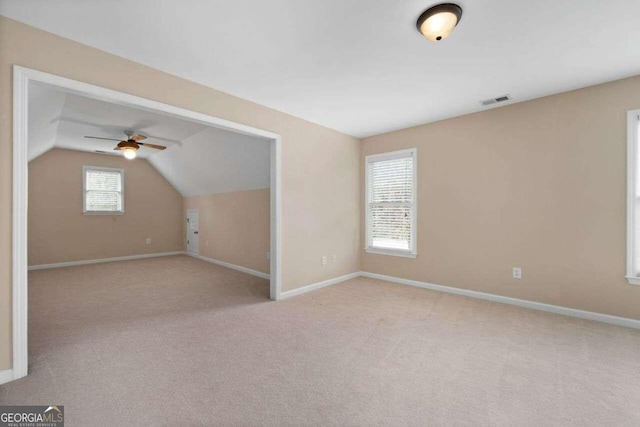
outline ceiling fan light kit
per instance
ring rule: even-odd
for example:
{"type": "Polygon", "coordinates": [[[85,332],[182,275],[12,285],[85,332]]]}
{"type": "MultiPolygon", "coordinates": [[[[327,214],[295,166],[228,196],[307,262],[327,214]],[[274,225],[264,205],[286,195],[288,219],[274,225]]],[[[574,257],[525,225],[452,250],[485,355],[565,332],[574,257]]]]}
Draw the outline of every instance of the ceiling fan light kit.
{"type": "Polygon", "coordinates": [[[451,3],[443,3],[431,7],[422,13],[418,19],[416,25],[418,30],[424,37],[433,42],[441,41],[448,37],[453,31],[462,18],[462,9],[459,5],[451,3]]]}
{"type": "Polygon", "coordinates": [[[130,160],[135,159],[137,154],[136,155],[136,150],[131,148],[126,148],[122,150],[123,152],[124,157],[130,160]]]}
{"type": "Polygon", "coordinates": [[[125,141],[109,138],[97,137],[89,136],[85,136],[85,138],[96,139],[108,140],[115,141],[120,141],[114,150],[121,151],[123,152],[124,157],[130,160],[135,159],[137,155],[137,152],[140,148],[142,146],[159,150],[164,150],[167,148],[164,146],[139,142],[148,138],[144,135],[138,134],[127,134],[128,139],[125,141]]]}

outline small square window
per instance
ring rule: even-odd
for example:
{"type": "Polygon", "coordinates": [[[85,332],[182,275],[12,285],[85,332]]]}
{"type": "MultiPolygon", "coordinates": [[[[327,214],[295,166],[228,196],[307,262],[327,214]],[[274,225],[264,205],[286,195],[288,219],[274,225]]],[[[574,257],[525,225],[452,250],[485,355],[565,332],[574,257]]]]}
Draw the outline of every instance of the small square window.
{"type": "Polygon", "coordinates": [[[124,213],[124,170],[122,169],[88,166],[83,166],[83,213],[88,214],[95,214],[116,215],[124,213]]]}

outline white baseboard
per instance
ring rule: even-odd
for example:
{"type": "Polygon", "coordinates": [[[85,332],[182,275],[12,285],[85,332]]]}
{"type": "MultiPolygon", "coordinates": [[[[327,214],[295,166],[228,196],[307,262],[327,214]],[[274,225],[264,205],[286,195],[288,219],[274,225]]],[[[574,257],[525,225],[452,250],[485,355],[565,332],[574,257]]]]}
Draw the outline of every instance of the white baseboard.
{"type": "Polygon", "coordinates": [[[341,282],[359,277],[361,275],[361,271],[345,275],[331,279],[305,286],[292,290],[280,293],[280,300],[296,296],[319,289],[325,287],[333,285],[341,282]]]}
{"type": "Polygon", "coordinates": [[[396,283],[464,296],[479,299],[518,306],[531,309],[596,321],[633,328],[640,329],[640,320],[632,319],[575,309],[543,303],[524,300],[503,296],[481,292],[445,286],[378,274],[366,272],[361,272],[361,276],[396,283]]]}
{"type": "Polygon", "coordinates": [[[186,254],[182,251],[177,251],[173,252],[170,252],[147,254],[118,257],[75,261],[58,263],[38,265],[29,266],[27,270],[38,270],[82,265],[102,263],[118,261],[133,260],[138,259],[158,257],[164,256],[179,255],[186,254]]]}
{"type": "Polygon", "coordinates": [[[192,254],[187,252],[186,255],[208,262],[228,268],[243,272],[252,275],[265,279],[269,280],[270,276],[269,274],[247,268],[215,259],[206,257],[200,255],[192,254]]]}
{"type": "Polygon", "coordinates": [[[0,384],[4,384],[10,382],[14,380],[14,373],[12,369],[8,369],[6,370],[0,371],[0,384]]]}

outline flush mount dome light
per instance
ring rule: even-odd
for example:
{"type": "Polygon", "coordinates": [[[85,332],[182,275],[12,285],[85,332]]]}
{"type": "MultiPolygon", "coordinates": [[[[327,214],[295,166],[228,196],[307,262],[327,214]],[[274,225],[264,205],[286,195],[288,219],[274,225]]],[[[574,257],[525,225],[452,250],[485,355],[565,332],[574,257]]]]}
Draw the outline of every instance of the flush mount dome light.
{"type": "Polygon", "coordinates": [[[452,32],[461,19],[462,13],[462,8],[456,4],[448,3],[433,6],[421,14],[417,21],[417,28],[420,33],[429,40],[434,42],[442,40],[448,37],[452,32]]]}

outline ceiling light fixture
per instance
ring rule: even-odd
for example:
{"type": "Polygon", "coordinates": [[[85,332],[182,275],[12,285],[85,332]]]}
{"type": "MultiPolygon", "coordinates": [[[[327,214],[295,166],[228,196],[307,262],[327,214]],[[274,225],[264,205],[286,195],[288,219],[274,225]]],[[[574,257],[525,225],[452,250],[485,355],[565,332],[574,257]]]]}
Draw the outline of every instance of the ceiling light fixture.
{"type": "Polygon", "coordinates": [[[462,13],[462,8],[456,4],[448,3],[443,3],[431,7],[421,14],[416,23],[418,31],[429,40],[434,42],[442,40],[448,37],[452,32],[461,19],[462,13]]]}
{"type": "Polygon", "coordinates": [[[125,158],[130,160],[135,159],[137,154],[135,149],[130,148],[126,148],[122,150],[125,158]]]}

